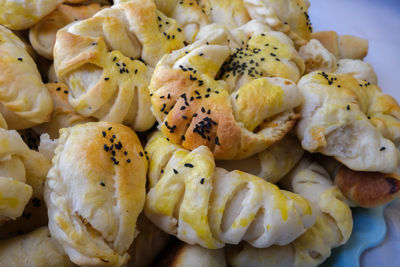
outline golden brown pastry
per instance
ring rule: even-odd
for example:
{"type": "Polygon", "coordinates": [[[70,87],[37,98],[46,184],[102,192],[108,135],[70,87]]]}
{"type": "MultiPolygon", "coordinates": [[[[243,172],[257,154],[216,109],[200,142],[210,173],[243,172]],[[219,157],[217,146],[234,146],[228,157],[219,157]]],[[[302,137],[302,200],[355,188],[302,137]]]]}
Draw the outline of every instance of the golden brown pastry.
{"type": "Polygon", "coordinates": [[[154,266],[159,267],[183,267],[187,266],[196,267],[225,267],[227,266],[225,258],[225,254],[224,249],[210,249],[204,248],[198,245],[190,245],[174,239],[174,242],[170,243],[167,250],[160,256],[154,266]]]}
{"type": "MultiPolygon", "coordinates": [[[[300,105],[302,98],[294,82],[284,78],[291,77],[298,78],[300,72],[295,63],[297,58],[302,62],[301,58],[290,44],[290,39],[284,39],[282,33],[271,32],[261,32],[253,23],[237,30],[235,36],[246,36],[246,42],[243,48],[230,49],[227,44],[216,44],[212,42],[227,39],[220,36],[215,36],[211,33],[211,38],[200,40],[180,50],[175,51],[161,59],[154,72],[150,86],[151,97],[153,112],[161,127],[162,133],[174,143],[180,144],[187,149],[193,149],[201,145],[205,145],[209,147],[217,159],[241,159],[252,155],[265,149],[282,138],[292,128],[298,116],[292,109],[300,105]]],[[[220,34],[226,34],[221,30],[220,34]]]]}
{"type": "Polygon", "coordinates": [[[306,198],[318,209],[318,214],[315,224],[297,239],[287,246],[275,246],[261,249],[252,247],[247,244],[242,244],[228,250],[227,257],[230,266],[237,267],[243,266],[250,267],[272,267],[276,266],[295,267],[310,267],[317,266],[327,259],[331,253],[331,249],[339,246],[345,243],[349,238],[352,231],[353,223],[351,211],[348,205],[343,201],[344,197],[336,186],[333,185],[328,174],[321,166],[304,158],[295,169],[285,178],[286,188],[290,189],[306,198]]]}
{"type": "Polygon", "coordinates": [[[39,21],[48,14],[55,10],[57,6],[63,2],[63,0],[43,0],[39,1],[31,0],[0,0],[0,24],[5,26],[13,30],[21,30],[26,29],[30,27],[39,21]]]}
{"type": "Polygon", "coordinates": [[[286,34],[295,42],[296,46],[301,46],[307,43],[311,36],[312,31],[312,27],[308,13],[307,14],[310,4],[308,0],[244,0],[244,3],[248,11],[251,18],[270,26],[273,30],[280,31],[286,34]]]}
{"type": "Polygon", "coordinates": [[[238,27],[243,25],[249,21],[250,21],[250,17],[246,8],[242,0],[208,0],[203,2],[207,2],[209,7],[207,12],[209,16],[213,22],[226,27],[229,29],[234,29],[238,27]]]}
{"type": "Polygon", "coordinates": [[[1,94],[0,99],[0,111],[4,117],[10,129],[24,129],[48,121],[52,110],[52,104],[51,99],[41,79],[40,75],[34,62],[28,53],[25,49],[25,44],[19,38],[6,28],[0,25],[0,90],[1,94]]]}
{"type": "Polygon", "coordinates": [[[305,150],[312,152],[319,152],[325,155],[334,157],[351,169],[362,171],[394,172],[399,164],[400,154],[395,145],[399,142],[399,131],[400,107],[392,97],[382,93],[379,87],[356,79],[349,75],[343,74],[334,74],[322,72],[313,72],[302,77],[298,85],[304,97],[304,102],[301,108],[301,118],[297,125],[296,132],[305,150]]]}
{"type": "Polygon", "coordinates": [[[87,266],[122,266],[129,258],[127,251],[134,239],[136,232],[136,220],[143,207],[145,196],[145,187],[147,163],[139,140],[134,132],[129,128],[120,124],[104,122],[93,122],[62,129],[51,167],[45,183],[45,200],[48,208],[49,228],[52,235],[59,243],[75,264],[87,266]]]}
{"type": "Polygon", "coordinates": [[[250,174],[239,171],[228,172],[224,169],[215,167],[214,159],[210,150],[204,146],[199,147],[191,152],[169,142],[157,131],[150,139],[146,146],[146,152],[150,161],[148,177],[150,186],[145,205],[145,215],[156,225],[168,233],[176,236],[181,240],[189,244],[197,244],[206,248],[215,249],[220,248],[227,244],[236,244],[243,240],[256,247],[267,247],[274,244],[285,245],[291,242],[314,223],[314,214],[310,205],[305,199],[296,194],[281,190],[276,186],[250,174]]]}
{"type": "Polygon", "coordinates": [[[396,173],[387,174],[375,172],[360,172],[351,170],[344,166],[342,166],[338,171],[335,177],[335,182],[341,191],[347,199],[359,206],[367,208],[373,207],[385,204],[391,201],[395,198],[399,196],[400,186],[400,176],[396,173]]]}
{"type": "Polygon", "coordinates": [[[53,139],[58,138],[60,129],[69,127],[78,124],[87,122],[94,121],[95,118],[85,117],[76,112],[73,108],[68,101],[68,95],[70,92],[69,88],[63,83],[47,83],[46,86],[52,98],[53,102],[53,110],[50,121],[35,127],[35,130],[40,133],[47,133],[53,139]]]}
{"type": "Polygon", "coordinates": [[[92,116],[101,120],[122,123],[129,125],[136,131],[144,131],[152,127],[155,121],[150,109],[151,105],[148,86],[152,72],[151,66],[155,65],[162,55],[183,46],[184,34],[176,21],[167,17],[157,10],[154,3],[149,0],[134,0],[104,9],[91,18],[71,24],[58,32],[54,52],[55,61],[54,65],[57,76],[70,88],[69,102],[77,112],[87,117],[92,116]],[[145,62],[134,59],[139,57],[145,62]]]}
{"type": "Polygon", "coordinates": [[[48,267],[71,267],[76,265],[71,262],[63,250],[59,245],[52,237],[47,227],[42,227],[27,234],[23,235],[7,240],[0,241],[0,266],[15,266],[20,267],[24,266],[41,267],[45,266],[48,267]]]}
{"type": "Polygon", "coordinates": [[[29,29],[29,38],[30,42],[37,53],[46,58],[52,60],[53,58],[53,50],[57,31],[73,21],[86,19],[92,16],[97,12],[103,8],[99,3],[93,3],[86,5],[78,5],[72,6],[63,4],[58,6],[56,10],[55,10],[45,17],[39,22],[29,29]]]}
{"type": "Polygon", "coordinates": [[[367,55],[368,51],[368,41],[362,38],[354,36],[348,35],[344,35],[340,36],[334,31],[322,31],[320,32],[316,32],[311,35],[311,38],[319,40],[327,50],[331,52],[337,59],[341,59],[345,58],[350,59],[363,59],[367,55]]]}

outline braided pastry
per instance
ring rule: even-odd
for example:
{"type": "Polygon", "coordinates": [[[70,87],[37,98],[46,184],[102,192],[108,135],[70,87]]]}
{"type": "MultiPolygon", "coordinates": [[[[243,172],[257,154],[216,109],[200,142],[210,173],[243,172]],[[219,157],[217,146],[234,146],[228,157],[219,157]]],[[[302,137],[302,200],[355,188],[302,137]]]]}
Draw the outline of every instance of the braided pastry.
{"type": "Polygon", "coordinates": [[[302,77],[298,85],[304,96],[304,102],[301,108],[302,116],[297,126],[296,131],[304,149],[311,152],[318,152],[335,158],[351,169],[363,171],[375,171],[389,173],[397,169],[400,155],[394,143],[398,144],[400,135],[400,108],[397,102],[390,96],[382,93],[380,88],[367,82],[358,80],[349,75],[343,74],[330,74],[323,72],[313,72],[302,77]]]}
{"type": "Polygon", "coordinates": [[[176,21],[167,17],[157,10],[153,2],[149,0],[134,0],[104,9],[91,18],[78,22],[69,25],[58,32],[54,52],[56,76],[70,88],[69,101],[76,111],[85,116],[92,116],[101,120],[129,124],[134,130],[141,131],[149,129],[154,123],[154,118],[150,109],[150,101],[148,86],[152,72],[152,68],[162,55],[183,46],[184,34],[176,21]],[[134,59],[140,57],[145,63],[134,59]]]}
{"type": "MultiPolygon", "coordinates": [[[[297,59],[304,64],[290,43],[290,39],[284,39],[282,33],[272,32],[261,32],[254,22],[238,30],[235,34],[246,39],[247,44],[243,41],[245,47],[230,50],[227,44],[213,44],[212,40],[223,40],[227,38],[210,33],[211,38],[197,41],[183,49],[175,51],[161,59],[156,68],[150,84],[151,98],[154,114],[161,126],[161,132],[174,143],[180,144],[187,149],[193,149],[201,145],[206,145],[211,149],[217,159],[238,159],[250,156],[265,149],[282,138],[292,128],[298,116],[292,109],[300,105],[302,98],[295,84],[290,80],[274,76],[291,77],[295,80],[299,78],[300,71],[296,66],[297,59]],[[220,81],[215,77],[221,77],[220,81]],[[264,76],[273,76],[269,78],[264,76]]],[[[221,30],[220,35],[226,34],[221,30]]]]}
{"type": "Polygon", "coordinates": [[[199,147],[191,152],[169,142],[164,137],[159,131],[151,137],[146,147],[150,162],[148,178],[150,187],[145,206],[145,214],[154,223],[163,230],[190,244],[198,244],[204,247],[214,249],[222,247],[226,244],[236,244],[243,240],[256,247],[267,247],[274,244],[285,245],[292,241],[304,232],[314,221],[314,214],[308,202],[298,195],[285,191],[281,191],[278,187],[250,174],[238,171],[229,172],[220,168],[216,168],[212,154],[208,148],[204,146],[199,147]]]}
{"type": "Polygon", "coordinates": [[[329,257],[331,253],[331,249],[344,244],[349,238],[352,231],[353,224],[351,211],[347,204],[343,201],[344,197],[340,192],[337,187],[333,185],[326,171],[318,165],[307,160],[303,159],[299,164],[284,180],[286,187],[307,198],[316,208],[319,214],[314,225],[310,228],[302,235],[290,244],[286,246],[275,246],[260,249],[252,247],[247,244],[243,244],[228,251],[227,258],[230,265],[234,267],[246,266],[263,267],[285,266],[289,267],[310,267],[317,266],[329,257]]]}
{"type": "Polygon", "coordinates": [[[51,98],[41,79],[41,77],[35,63],[27,51],[26,46],[16,35],[6,28],[0,25],[0,111],[4,117],[10,129],[24,129],[48,121],[52,110],[52,103],[51,98]]]}
{"type": "Polygon", "coordinates": [[[142,156],[143,151],[139,140],[134,132],[129,128],[120,124],[101,122],[93,122],[62,129],[51,167],[46,179],[44,196],[48,208],[49,228],[52,235],[64,249],[74,264],[89,266],[120,266],[127,262],[129,256],[127,252],[136,234],[136,220],[144,205],[147,162],[142,156]]]}

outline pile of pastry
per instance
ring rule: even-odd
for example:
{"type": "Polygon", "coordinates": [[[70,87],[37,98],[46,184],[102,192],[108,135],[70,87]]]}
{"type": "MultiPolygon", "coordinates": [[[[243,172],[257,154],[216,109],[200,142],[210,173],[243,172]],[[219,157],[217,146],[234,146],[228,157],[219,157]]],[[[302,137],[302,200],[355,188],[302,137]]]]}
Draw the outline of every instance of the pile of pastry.
{"type": "Polygon", "coordinates": [[[373,207],[387,203],[399,195],[400,177],[396,173],[400,158],[400,108],[396,100],[379,89],[373,66],[362,60],[368,52],[368,41],[354,36],[341,36],[333,31],[312,33],[307,0],[131,0],[123,1],[41,0],[0,0],[0,266],[317,266],[329,257],[332,249],[348,242],[353,226],[351,207],[373,207]]]}

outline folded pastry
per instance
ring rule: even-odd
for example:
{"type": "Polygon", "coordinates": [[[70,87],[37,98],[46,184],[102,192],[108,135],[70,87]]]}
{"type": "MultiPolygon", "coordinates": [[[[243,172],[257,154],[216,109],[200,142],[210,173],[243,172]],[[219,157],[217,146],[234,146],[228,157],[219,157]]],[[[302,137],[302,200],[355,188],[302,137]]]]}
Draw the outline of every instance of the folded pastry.
{"type": "Polygon", "coordinates": [[[301,146],[299,141],[296,137],[289,133],[283,139],[267,148],[267,149],[250,157],[240,160],[217,161],[217,166],[227,169],[228,171],[237,170],[243,171],[259,177],[271,183],[276,183],[283,177],[296,165],[303,155],[304,151],[301,146]]]}
{"type": "Polygon", "coordinates": [[[224,26],[230,29],[234,29],[250,21],[250,17],[248,13],[247,9],[244,4],[243,0],[208,0],[203,2],[208,3],[209,7],[208,11],[209,16],[213,22],[224,26]]]}
{"type": "Polygon", "coordinates": [[[92,16],[97,12],[102,9],[101,5],[98,3],[93,3],[86,5],[78,5],[72,6],[63,4],[57,7],[57,9],[52,12],[40,21],[30,28],[29,33],[29,38],[30,42],[37,53],[46,58],[52,60],[53,58],[53,50],[57,31],[62,28],[68,24],[77,20],[82,20],[88,18],[92,16]]]}
{"type": "Polygon", "coordinates": [[[147,219],[145,215],[142,212],[138,219],[137,226],[138,234],[128,251],[130,258],[127,267],[144,267],[151,266],[157,256],[166,246],[170,238],[170,236],[158,228],[147,219]]]}
{"type": "Polygon", "coordinates": [[[244,3],[251,18],[256,20],[269,26],[274,30],[280,31],[286,34],[295,42],[296,46],[301,46],[307,43],[311,36],[312,31],[312,27],[308,13],[307,14],[310,4],[308,0],[244,0],[244,3]]]}
{"type": "Polygon", "coordinates": [[[13,30],[21,30],[26,29],[30,27],[39,21],[48,14],[57,8],[57,6],[63,2],[63,0],[43,0],[39,1],[25,0],[0,0],[0,24],[5,26],[13,30]]]}
{"type": "Polygon", "coordinates": [[[337,61],[337,69],[333,72],[341,74],[347,74],[351,75],[357,79],[366,81],[368,83],[377,85],[377,77],[375,72],[371,64],[367,62],[357,59],[341,59],[337,61]]]}
{"type": "Polygon", "coordinates": [[[330,52],[316,39],[311,39],[308,43],[303,46],[301,46],[299,50],[299,54],[305,62],[305,73],[307,73],[318,70],[326,72],[334,72],[338,66],[337,60],[335,56],[330,52]]]}
{"type": "Polygon", "coordinates": [[[136,221],[139,214],[142,210],[145,198],[145,187],[147,163],[139,140],[134,132],[129,128],[120,124],[104,122],[93,122],[62,129],[51,167],[45,183],[45,200],[48,208],[49,228],[52,235],[59,243],[75,264],[87,266],[120,266],[128,261],[129,256],[127,252],[136,234],[136,221]]]}
{"type": "Polygon", "coordinates": [[[196,267],[225,267],[227,266],[225,258],[225,254],[224,249],[210,249],[204,248],[198,245],[191,245],[175,240],[174,242],[169,244],[167,249],[158,259],[154,266],[159,267],[183,267],[187,266],[196,267]]]}
{"type": "Polygon", "coordinates": [[[330,74],[323,72],[313,72],[302,77],[298,85],[304,97],[304,102],[300,109],[302,115],[296,128],[297,135],[301,141],[304,149],[311,152],[319,152],[325,155],[332,156],[351,169],[362,171],[375,171],[387,173],[394,172],[399,164],[399,152],[393,142],[399,143],[398,126],[400,115],[400,108],[396,101],[388,95],[382,93],[379,87],[356,79],[349,75],[343,74],[330,74]]]}
{"type": "Polygon", "coordinates": [[[4,117],[10,129],[21,129],[28,128],[34,125],[48,121],[52,110],[52,102],[49,94],[42,81],[34,61],[26,50],[25,45],[19,38],[6,28],[0,25],[0,94],[0,111],[4,117]]]}
{"type": "Polygon", "coordinates": [[[343,201],[344,197],[336,186],[333,185],[326,171],[319,165],[303,159],[299,164],[285,179],[287,187],[309,200],[318,210],[318,214],[315,224],[302,235],[290,244],[286,246],[274,246],[262,249],[243,244],[228,250],[227,257],[229,265],[235,267],[243,266],[250,267],[254,266],[261,267],[265,266],[272,267],[277,266],[294,267],[310,267],[317,266],[327,259],[331,253],[331,249],[339,246],[345,243],[349,238],[352,231],[353,223],[351,211],[348,205],[343,201]]]}
{"type": "Polygon", "coordinates": [[[70,88],[69,102],[77,112],[85,116],[92,116],[101,120],[127,124],[137,131],[144,131],[150,128],[154,124],[155,120],[150,109],[151,105],[148,86],[152,72],[151,66],[155,65],[162,55],[183,46],[184,36],[182,30],[175,20],[169,18],[156,9],[155,4],[149,0],[134,0],[104,9],[91,18],[71,24],[58,32],[54,52],[56,76],[70,88]],[[143,61],[134,59],[139,58],[143,61]]]}
{"type": "Polygon", "coordinates": [[[150,186],[145,205],[145,214],[157,226],[168,233],[176,236],[181,240],[189,244],[197,244],[206,248],[215,249],[220,248],[227,244],[236,244],[243,240],[256,247],[267,247],[274,244],[285,245],[291,242],[314,223],[314,214],[310,205],[305,199],[296,194],[286,191],[282,191],[276,186],[250,174],[239,171],[229,172],[221,168],[216,168],[212,153],[206,146],[200,146],[191,152],[169,142],[157,131],[150,139],[145,149],[150,161],[148,177],[150,186]]]}
{"type": "Polygon", "coordinates": [[[47,133],[53,139],[58,138],[60,129],[69,127],[78,124],[87,122],[94,121],[94,118],[87,117],[83,116],[75,111],[68,101],[68,95],[70,92],[69,88],[63,83],[47,83],[46,86],[52,98],[53,102],[53,110],[50,121],[35,127],[35,130],[40,133],[47,133]]]}
{"type": "Polygon", "coordinates": [[[213,41],[225,39],[211,34],[212,38],[197,41],[185,48],[176,51],[162,58],[155,69],[150,86],[151,97],[153,112],[161,127],[163,134],[173,142],[191,150],[201,145],[205,145],[209,147],[217,159],[241,159],[252,155],[265,149],[282,138],[292,127],[299,116],[292,110],[301,104],[302,98],[295,83],[285,77],[291,77],[294,71],[294,80],[298,79],[300,72],[295,63],[297,58],[304,64],[291,44],[290,38],[283,39],[283,33],[269,32],[260,32],[258,28],[249,27],[256,26],[255,22],[236,31],[235,36],[247,36],[242,48],[230,49],[227,44],[214,44],[213,41]],[[267,76],[281,76],[286,78],[267,76]]]}
{"type": "Polygon", "coordinates": [[[331,52],[338,59],[345,59],[343,58],[352,59],[363,59],[367,55],[368,51],[368,40],[359,37],[348,35],[343,35],[339,36],[335,31],[322,31],[318,32],[312,33],[311,38],[319,40],[327,50],[331,52]]]}
{"type": "Polygon", "coordinates": [[[23,235],[7,240],[0,241],[0,266],[25,266],[40,267],[44,266],[49,267],[62,267],[77,266],[71,262],[63,250],[51,235],[47,227],[42,227],[27,234],[23,235]]]}

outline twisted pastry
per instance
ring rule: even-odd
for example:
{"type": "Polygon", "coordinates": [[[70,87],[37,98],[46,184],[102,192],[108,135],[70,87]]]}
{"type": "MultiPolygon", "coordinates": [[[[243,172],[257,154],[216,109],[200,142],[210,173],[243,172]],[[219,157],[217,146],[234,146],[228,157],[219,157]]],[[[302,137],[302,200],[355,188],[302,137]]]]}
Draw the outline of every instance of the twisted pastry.
{"type": "Polygon", "coordinates": [[[217,33],[209,33],[211,37],[198,41],[183,49],[175,51],[161,59],[155,70],[150,84],[151,98],[154,114],[161,126],[161,132],[174,143],[180,144],[187,149],[193,149],[201,145],[206,145],[211,149],[217,159],[238,159],[250,156],[265,149],[282,138],[292,128],[298,116],[292,109],[300,105],[302,98],[296,86],[292,81],[279,77],[268,78],[263,76],[274,76],[278,75],[291,77],[291,70],[296,69],[297,76],[300,72],[293,61],[297,58],[302,62],[296,51],[290,45],[291,41],[282,37],[282,33],[259,32],[258,26],[255,22],[239,30],[237,36],[246,36],[247,44],[243,42],[247,48],[238,48],[231,51],[227,44],[214,44],[213,41],[226,40],[224,30],[217,33]],[[246,32],[251,36],[249,41],[246,32]],[[223,78],[218,81],[216,77],[223,78]],[[260,67],[249,67],[252,65],[260,67]]]}
{"type": "Polygon", "coordinates": [[[256,247],[267,247],[274,244],[285,245],[292,241],[304,232],[314,221],[314,214],[308,202],[298,195],[285,191],[281,191],[275,186],[255,176],[239,171],[229,172],[220,168],[216,168],[212,154],[207,147],[201,146],[190,152],[167,141],[159,131],[151,137],[146,147],[150,163],[148,176],[150,188],[145,205],[145,214],[154,223],[163,230],[190,244],[198,244],[204,247],[214,249],[223,247],[225,243],[236,244],[243,240],[256,247]]]}
{"type": "Polygon", "coordinates": [[[308,13],[308,9],[310,5],[309,0],[244,0],[244,3],[251,18],[256,20],[269,26],[274,30],[282,32],[289,36],[294,41],[297,46],[301,46],[307,43],[311,36],[312,31],[312,27],[308,13]]]}
{"type": "Polygon", "coordinates": [[[336,186],[333,185],[327,173],[321,166],[304,158],[299,164],[284,180],[286,187],[306,198],[315,206],[318,214],[315,224],[302,235],[287,246],[275,246],[260,249],[252,247],[247,244],[243,244],[228,251],[227,255],[228,263],[232,266],[236,267],[243,266],[272,267],[276,266],[297,267],[308,267],[317,266],[329,257],[331,253],[331,249],[339,246],[345,243],[349,238],[352,231],[353,224],[351,211],[347,204],[343,201],[344,197],[336,186]]]}
{"type": "Polygon", "coordinates": [[[302,116],[297,126],[296,131],[304,149],[311,152],[318,152],[335,158],[351,169],[362,171],[375,171],[388,173],[396,171],[399,161],[399,153],[394,143],[399,143],[399,130],[400,108],[397,102],[390,96],[382,93],[380,88],[367,82],[363,82],[345,74],[330,74],[323,72],[313,72],[302,77],[298,85],[304,96],[304,102],[300,109],[302,116]]]}
{"type": "Polygon", "coordinates": [[[41,79],[35,63],[27,51],[26,46],[16,35],[6,28],[0,25],[0,111],[4,117],[10,129],[24,129],[48,121],[52,110],[52,104],[50,96],[41,79]]]}
{"type": "Polygon", "coordinates": [[[82,20],[88,18],[92,16],[97,12],[102,9],[101,5],[98,3],[92,3],[88,5],[82,5],[72,6],[63,4],[57,7],[57,9],[52,12],[40,21],[30,28],[29,33],[29,38],[30,42],[37,53],[50,60],[53,60],[53,50],[57,31],[59,30],[68,24],[77,20],[82,20]]]}
{"type": "Polygon", "coordinates": [[[154,66],[162,55],[183,46],[184,34],[176,21],[167,17],[157,10],[154,3],[149,0],[134,0],[104,9],[91,18],[71,24],[58,32],[54,52],[54,65],[56,73],[60,80],[67,84],[71,91],[68,97],[70,103],[78,113],[88,117],[92,116],[101,120],[129,124],[134,130],[141,131],[147,130],[154,124],[155,120],[150,109],[150,100],[148,86],[152,72],[152,68],[146,65],[154,66]],[[145,63],[134,59],[140,57],[145,63]]]}
{"type": "Polygon", "coordinates": [[[136,220],[144,205],[147,162],[142,156],[143,152],[140,142],[135,133],[129,128],[120,124],[101,122],[95,122],[62,129],[58,144],[52,162],[52,166],[47,176],[44,193],[49,215],[49,228],[52,235],[64,249],[72,261],[78,265],[91,266],[120,266],[127,262],[129,256],[127,252],[136,234],[136,220]]]}

